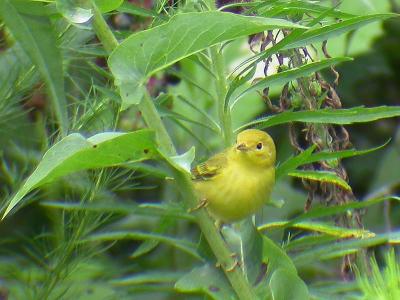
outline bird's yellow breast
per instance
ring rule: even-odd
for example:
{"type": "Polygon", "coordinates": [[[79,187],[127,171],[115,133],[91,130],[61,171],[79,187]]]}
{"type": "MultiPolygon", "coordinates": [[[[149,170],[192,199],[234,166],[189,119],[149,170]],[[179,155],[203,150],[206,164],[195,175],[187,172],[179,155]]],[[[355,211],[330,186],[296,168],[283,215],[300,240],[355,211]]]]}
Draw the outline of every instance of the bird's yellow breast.
{"type": "Polygon", "coordinates": [[[275,171],[274,167],[265,168],[251,167],[238,163],[230,163],[221,173],[208,180],[195,182],[195,188],[199,193],[201,198],[207,201],[208,205],[208,209],[211,214],[218,219],[224,222],[234,222],[256,213],[269,199],[275,179],[275,171]]]}

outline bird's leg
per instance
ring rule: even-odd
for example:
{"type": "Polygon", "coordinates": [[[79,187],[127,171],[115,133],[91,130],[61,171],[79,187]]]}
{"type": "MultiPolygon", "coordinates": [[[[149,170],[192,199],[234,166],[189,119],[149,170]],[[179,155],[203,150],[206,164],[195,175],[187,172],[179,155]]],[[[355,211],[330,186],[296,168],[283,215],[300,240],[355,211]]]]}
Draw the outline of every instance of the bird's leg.
{"type": "Polygon", "coordinates": [[[197,210],[208,206],[208,202],[207,199],[203,198],[199,203],[197,206],[193,207],[188,209],[188,212],[191,213],[197,210]]]}
{"type": "Polygon", "coordinates": [[[236,253],[231,253],[230,256],[232,258],[234,258],[234,262],[232,266],[226,269],[227,272],[230,272],[234,270],[236,268],[234,267],[239,267],[240,265],[240,263],[237,258],[238,258],[238,254],[236,253]]]}
{"type": "Polygon", "coordinates": [[[235,268],[240,266],[240,262],[239,261],[235,259],[235,260],[233,264],[233,265],[226,269],[227,272],[230,272],[234,271],[235,268]]]}
{"type": "MultiPolygon", "coordinates": [[[[240,266],[240,262],[236,259],[237,255],[236,253],[232,253],[230,256],[235,259],[233,263],[230,267],[225,268],[226,273],[227,272],[231,272],[235,270],[235,268],[240,266]]],[[[218,268],[223,267],[223,265],[219,262],[218,262],[214,265],[218,268]]]]}

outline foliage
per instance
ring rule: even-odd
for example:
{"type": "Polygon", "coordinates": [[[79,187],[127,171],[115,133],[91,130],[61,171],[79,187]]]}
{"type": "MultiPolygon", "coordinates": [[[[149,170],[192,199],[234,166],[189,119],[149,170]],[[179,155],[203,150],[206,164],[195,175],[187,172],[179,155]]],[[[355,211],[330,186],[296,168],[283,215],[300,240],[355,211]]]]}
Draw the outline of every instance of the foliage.
{"type": "Polygon", "coordinates": [[[72,1],[0,0],[0,210],[0,299],[199,299],[397,299],[399,290],[399,265],[393,250],[400,241],[399,222],[400,152],[399,118],[400,55],[394,49],[400,45],[400,26],[396,1],[333,1],[283,0],[242,2],[226,1],[144,1],[100,0],[72,1]],[[250,127],[265,129],[273,136],[278,148],[277,182],[268,206],[254,217],[219,228],[204,208],[190,212],[198,203],[189,172],[190,167],[232,143],[237,132],[250,127]],[[377,257],[385,256],[385,266],[381,271],[379,259],[368,259],[372,249],[377,257]]]}
{"type": "Polygon", "coordinates": [[[399,278],[400,272],[399,263],[396,259],[394,249],[391,249],[385,253],[385,265],[383,270],[381,271],[377,262],[375,258],[371,258],[371,274],[369,275],[365,274],[361,276],[358,272],[358,280],[360,288],[362,292],[362,299],[395,299],[399,298],[400,294],[400,283],[399,278]]]}

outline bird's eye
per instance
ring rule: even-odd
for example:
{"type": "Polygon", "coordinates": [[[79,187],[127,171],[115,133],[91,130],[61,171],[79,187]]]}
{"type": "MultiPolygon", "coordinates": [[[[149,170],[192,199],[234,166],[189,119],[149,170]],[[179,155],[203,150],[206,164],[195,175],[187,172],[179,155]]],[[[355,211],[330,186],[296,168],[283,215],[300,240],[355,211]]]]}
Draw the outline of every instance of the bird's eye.
{"type": "Polygon", "coordinates": [[[261,142],[257,144],[256,147],[259,151],[260,150],[263,148],[263,144],[261,142]]]}

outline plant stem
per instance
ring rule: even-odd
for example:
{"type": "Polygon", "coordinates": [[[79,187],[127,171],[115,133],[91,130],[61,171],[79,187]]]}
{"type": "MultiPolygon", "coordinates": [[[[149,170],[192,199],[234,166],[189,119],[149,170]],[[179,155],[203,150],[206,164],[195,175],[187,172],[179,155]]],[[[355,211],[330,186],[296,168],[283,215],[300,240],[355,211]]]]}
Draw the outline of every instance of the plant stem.
{"type": "MultiPolygon", "coordinates": [[[[219,45],[214,45],[210,50],[211,61],[213,66],[214,72],[216,79],[216,87],[218,106],[218,111],[219,121],[223,136],[224,140],[225,147],[228,147],[232,145],[232,128],[231,113],[230,108],[225,106],[225,99],[227,92],[227,86],[225,70],[225,64],[223,55],[219,49],[219,45]]],[[[210,10],[217,10],[217,4],[215,0],[207,0],[206,3],[210,10]]]]}
{"type": "Polygon", "coordinates": [[[156,133],[158,140],[159,144],[163,151],[164,151],[170,155],[176,155],[177,153],[173,143],[170,137],[154,104],[148,92],[146,92],[143,98],[138,105],[138,107],[146,124],[153,129],[156,133]]]}
{"type": "Polygon", "coordinates": [[[224,140],[225,147],[231,146],[232,140],[232,124],[231,120],[230,109],[225,107],[225,99],[227,92],[227,85],[225,71],[224,57],[222,55],[218,50],[218,46],[214,46],[210,49],[211,59],[213,66],[216,79],[216,87],[218,106],[218,114],[224,140]]]}
{"type": "MultiPolygon", "coordinates": [[[[204,209],[200,209],[194,213],[198,224],[201,230],[209,244],[217,260],[221,265],[226,276],[230,282],[232,287],[238,296],[240,300],[253,300],[258,299],[254,291],[239,267],[235,267],[231,270],[227,270],[236,263],[230,250],[215,225],[213,220],[204,209]]],[[[150,96],[146,93],[139,106],[147,126],[155,130],[160,144],[167,154],[172,155],[176,155],[176,150],[150,96]]],[[[103,17],[92,0],[92,5],[94,8],[94,30],[107,51],[110,52],[119,44],[104,20],[103,17]]],[[[195,207],[198,203],[198,199],[189,175],[176,171],[175,178],[182,194],[187,207],[195,207]]],[[[221,57],[215,57],[215,62],[218,66],[216,70],[219,77],[217,81],[217,89],[220,101],[224,101],[226,90],[225,76],[223,70],[224,66],[221,57]]],[[[224,123],[224,135],[226,143],[230,138],[231,134],[230,121],[230,115],[228,114],[229,118],[224,117],[221,121],[224,123]]]]}
{"type": "Polygon", "coordinates": [[[97,36],[108,53],[112,52],[118,45],[118,41],[115,37],[111,30],[110,30],[108,25],[104,19],[100,11],[94,1],[95,0],[91,0],[92,8],[94,16],[93,19],[93,28],[97,36]]]}
{"type": "MultiPolygon", "coordinates": [[[[194,212],[197,222],[209,245],[226,275],[236,293],[241,300],[256,300],[258,298],[251,286],[244,276],[240,267],[233,267],[238,262],[232,257],[232,253],[222,238],[220,233],[213,221],[204,209],[200,209],[194,212]],[[232,268],[231,271],[227,269],[232,268]]],[[[193,208],[198,203],[197,196],[192,184],[189,175],[176,171],[175,178],[179,186],[182,190],[182,194],[186,196],[186,204],[193,208]]]]}

